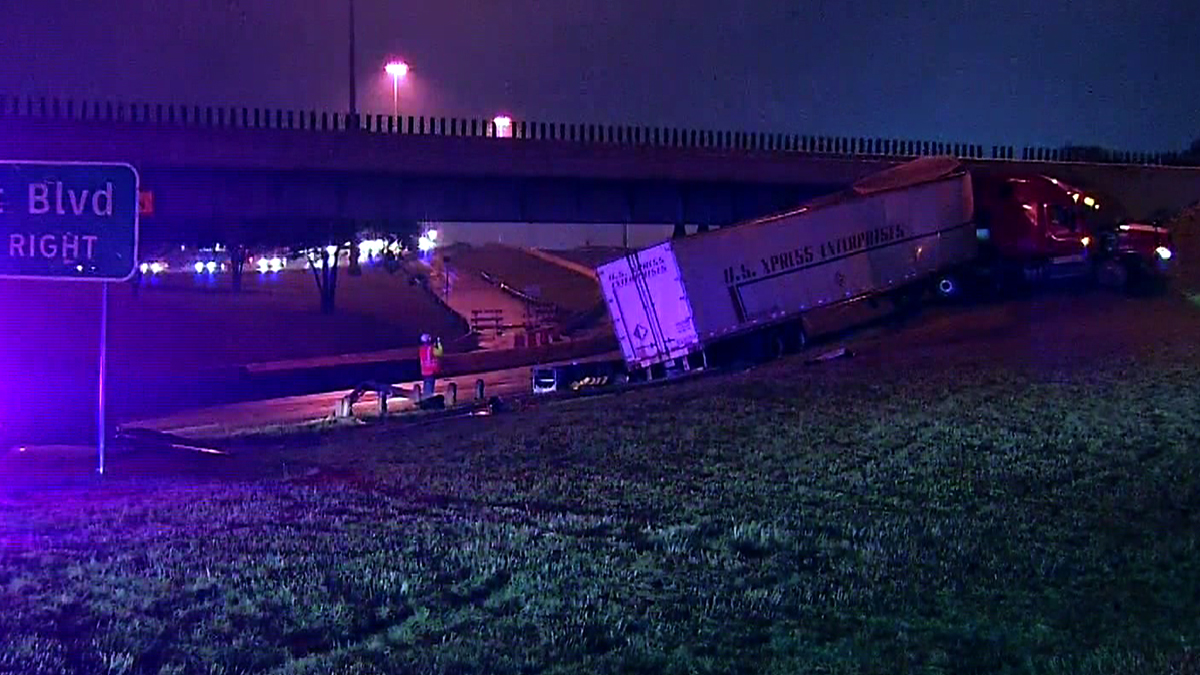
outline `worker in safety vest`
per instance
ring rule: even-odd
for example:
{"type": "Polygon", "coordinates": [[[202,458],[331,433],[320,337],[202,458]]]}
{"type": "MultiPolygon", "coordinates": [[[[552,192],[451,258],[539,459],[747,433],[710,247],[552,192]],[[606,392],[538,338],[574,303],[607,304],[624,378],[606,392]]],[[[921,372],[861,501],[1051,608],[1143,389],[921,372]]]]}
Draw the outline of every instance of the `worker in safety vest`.
{"type": "Polygon", "coordinates": [[[441,360],[444,350],[440,338],[435,341],[429,334],[422,334],[421,339],[421,346],[419,350],[421,373],[424,381],[422,391],[423,396],[433,396],[436,376],[440,371],[441,360]]]}

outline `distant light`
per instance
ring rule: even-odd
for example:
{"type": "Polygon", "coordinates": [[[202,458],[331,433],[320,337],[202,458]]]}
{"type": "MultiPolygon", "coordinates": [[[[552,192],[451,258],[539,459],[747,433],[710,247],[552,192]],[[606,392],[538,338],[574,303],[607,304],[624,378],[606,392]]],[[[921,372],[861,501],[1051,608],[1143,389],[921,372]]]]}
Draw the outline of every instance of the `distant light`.
{"type": "Polygon", "coordinates": [[[1085,196],[1083,200],[1085,205],[1088,207],[1096,207],[1096,200],[1090,196],[1085,196]]]}
{"type": "Polygon", "coordinates": [[[214,273],[218,267],[214,261],[208,261],[205,266],[206,271],[210,273],[214,273]]]}
{"type": "Polygon", "coordinates": [[[164,271],[165,267],[163,263],[158,262],[150,263],[150,270],[152,274],[159,274],[164,271]]]}
{"type": "Polygon", "coordinates": [[[275,257],[270,262],[270,267],[272,272],[278,272],[282,270],[284,266],[284,262],[281,258],[275,257]]]}
{"type": "Polygon", "coordinates": [[[405,62],[390,62],[385,65],[385,72],[394,78],[398,79],[402,79],[406,77],[410,68],[405,62]]]}
{"type": "Polygon", "coordinates": [[[149,265],[146,263],[141,263],[139,267],[139,269],[142,274],[146,274],[149,270],[149,265]]]}
{"type": "Polygon", "coordinates": [[[358,246],[360,257],[367,257],[380,254],[385,250],[387,243],[382,239],[373,239],[361,241],[358,246]]]}
{"type": "Polygon", "coordinates": [[[426,236],[421,236],[418,241],[418,249],[422,252],[426,252],[435,248],[436,244],[432,241],[426,236]]]}
{"type": "Polygon", "coordinates": [[[205,267],[204,263],[200,262],[196,262],[193,267],[197,274],[204,272],[205,267]]]}
{"type": "Polygon", "coordinates": [[[269,268],[269,261],[264,258],[260,258],[257,263],[257,268],[260,273],[266,273],[269,268]]]}
{"type": "Polygon", "coordinates": [[[496,137],[511,138],[512,134],[512,120],[510,117],[501,115],[494,118],[493,122],[496,128],[496,137]]]}
{"type": "Polygon", "coordinates": [[[1155,249],[1155,253],[1159,256],[1158,257],[1165,261],[1171,259],[1173,254],[1171,250],[1164,246],[1160,246],[1155,249]]]}
{"type": "Polygon", "coordinates": [[[1090,246],[1091,241],[1090,237],[1086,236],[1085,236],[1081,238],[1080,242],[1082,246],[1086,248],[1086,247],[1090,246]]]}
{"type": "Polygon", "coordinates": [[[82,265],[81,264],[76,266],[76,270],[81,273],[84,269],[82,265]]]}
{"type": "Polygon", "coordinates": [[[1072,200],[1077,203],[1079,201],[1080,195],[1077,193],[1072,193],[1071,196],[1072,200]]]}
{"type": "Polygon", "coordinates": [[[329,256],[333,256],[337,253],[338,249],[337,245],[328,245],[325,250],[329,256]]]}
{"type": "Polygon", "coordinates": [[[1129,225],[1123,224],[1118,227],[1122,231],[1128,231],[1131,229],[1129,225]]]}
{"type": "Polygon", "coordinates": [[[426,236],[428,237],[431,242],[436,242],[439,234],[438,230],[434,229],[431,229],[426,232],[426,236]]]}

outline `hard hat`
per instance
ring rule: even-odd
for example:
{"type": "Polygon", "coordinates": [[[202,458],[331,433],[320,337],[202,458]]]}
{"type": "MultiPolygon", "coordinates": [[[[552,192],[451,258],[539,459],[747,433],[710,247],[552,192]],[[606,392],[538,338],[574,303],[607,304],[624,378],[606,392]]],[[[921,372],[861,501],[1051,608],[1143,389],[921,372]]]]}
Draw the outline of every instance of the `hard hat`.
{"type": "Polygon", "coordinates": [[[429,334],[425,333],[426,334],[422,334],[420,339],[422,343],[428,343],[431,341],[431,337],[429,334]]]}

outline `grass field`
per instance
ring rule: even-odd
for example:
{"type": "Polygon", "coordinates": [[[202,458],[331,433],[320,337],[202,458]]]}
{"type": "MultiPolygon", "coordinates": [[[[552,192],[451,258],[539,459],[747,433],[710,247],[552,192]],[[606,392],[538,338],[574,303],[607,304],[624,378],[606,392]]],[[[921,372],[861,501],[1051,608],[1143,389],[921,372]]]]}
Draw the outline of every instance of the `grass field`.
{"type": "Polygon", "coordinates": [[[140,457],[118,461],[103,486],[58,481],[71,467],[10,458],[0,465],[0,673],[894,673],[898,672],[1197,673],[1200,632],[1200,355],[1200,311],[1178,299],[1132,301],[1091,293],[930,316],[908,329],[858,339],[854,358],[808,367],[795,358],[743,373],[607,397],[540,405],[504,415],[422,427],[392,425],[255,442],[232,457],[140,457]]]}

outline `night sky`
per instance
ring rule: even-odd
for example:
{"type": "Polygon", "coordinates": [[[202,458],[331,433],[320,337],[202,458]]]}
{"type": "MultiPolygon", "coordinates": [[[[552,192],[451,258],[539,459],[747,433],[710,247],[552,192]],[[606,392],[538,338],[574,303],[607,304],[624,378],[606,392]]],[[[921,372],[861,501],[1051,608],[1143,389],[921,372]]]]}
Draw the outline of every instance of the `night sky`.
{"type": "MultiPolygon", "coordinates": [[[[964,141],[985,144],[1099,144],[1129,150],[1182,149],[1200,134],[1200,3],[1195,0],[1097,0],[1089,3],[1048,0],[878,0],[874,2],[745,0],[357,0],[360,110],[391,112],[391,85],[381,67],[390,56],[403,57],[414,69],[400,96],[404,113],[490,117],[500,111],[527,119],[964,141]]],[[[345,0],[8,0],[0,13],[0,92],[162,102],[344,110],[347,105],[347,13],[345,0]]]]}

